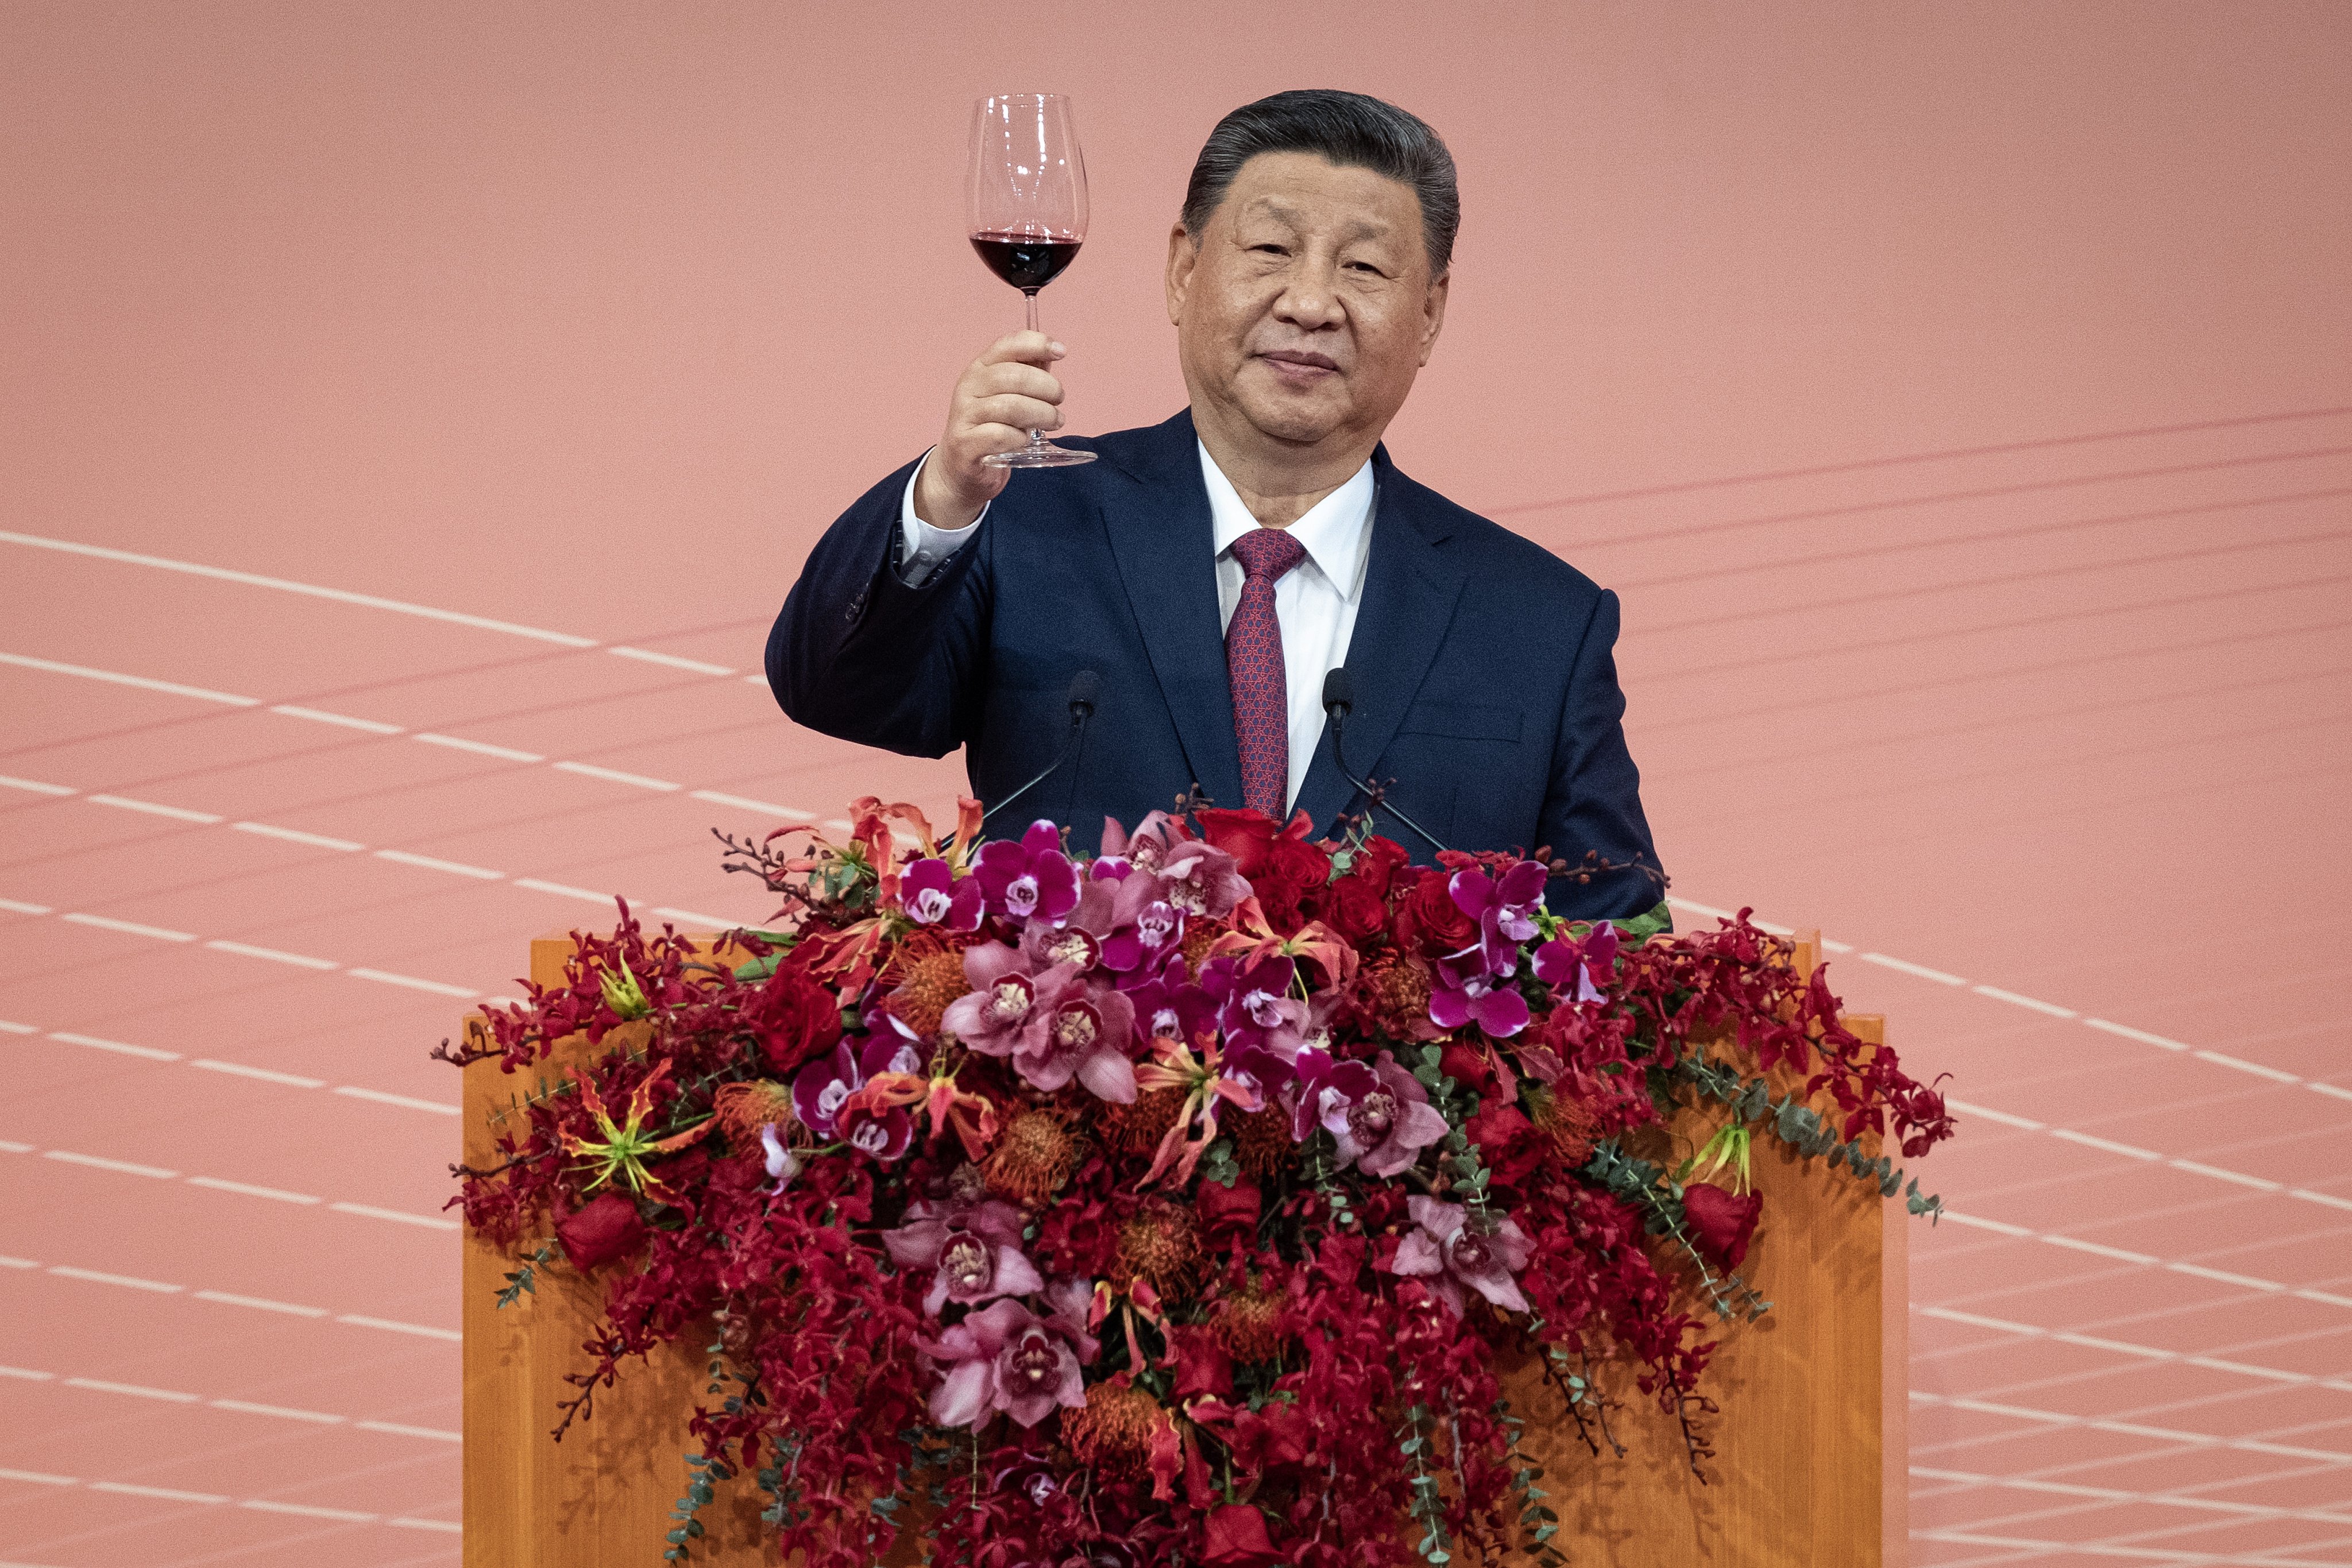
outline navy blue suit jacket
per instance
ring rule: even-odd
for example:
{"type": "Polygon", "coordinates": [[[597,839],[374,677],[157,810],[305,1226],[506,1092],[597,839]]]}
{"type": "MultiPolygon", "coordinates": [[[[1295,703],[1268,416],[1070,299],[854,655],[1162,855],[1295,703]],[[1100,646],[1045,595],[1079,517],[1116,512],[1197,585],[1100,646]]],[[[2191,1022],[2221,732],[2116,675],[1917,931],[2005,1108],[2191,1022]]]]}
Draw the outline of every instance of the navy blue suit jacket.
{"type": "MultiPolygon", "coordinates": [[[[910,464],[881,481],[838,519],[811,553],[775,624],[767,648],[768,678],[782,709],[797,722],[828,734],[909,754],[939,756],[963,745],[973,794],[992,804],[1047,764],[1070,730],[1066,691],[1079,670],[1098,671],[1101,695],[1080,753],[1015,808],[1017,817],[1054,816],[1089,846],[1104,815],[1131,826],[1197,784],[1219,804],[1239,805],[1243,793],[1219,611],[1211,514],[1189,411],[1157,426],[1060,440],[1100,454],[1083,468],[1014,471],[976,537],[919,588],[906,587],[891,566],[910,464]]],[[[1617,599],[1554,555],[1398,473],[1382,447],[1373,457],[1378,488],[1364,589],[1347,658],[1355,692],[1343,745],[1356,776],[1393,781],[1388,798],[1453,848],[1549,848],[1556,857],[1658,866],[1620,722],[1624,707],[1612,652],[1619,624],[1617,599]]],[[[1657,882],[1630,870],[1551,884],[1550,907],[1565,915],[1631,917],[1658,902],[1657,882]]],[[[1328,724],[1297,803],[1321,829],[1364,802],[1338,771],[1328,724]]],[[[1426,846],[1383,814],[1374,826],[1425,859],[1426,846]]]]}

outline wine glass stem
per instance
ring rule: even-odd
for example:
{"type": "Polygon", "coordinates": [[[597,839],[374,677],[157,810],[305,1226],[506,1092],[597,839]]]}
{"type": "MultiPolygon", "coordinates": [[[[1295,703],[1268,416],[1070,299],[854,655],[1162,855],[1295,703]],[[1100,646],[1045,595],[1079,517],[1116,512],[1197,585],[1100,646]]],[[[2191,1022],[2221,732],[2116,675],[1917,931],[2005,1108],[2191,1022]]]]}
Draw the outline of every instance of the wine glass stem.
{"type": "MultiPolygon", "coordinates": [[[[1036,289],[1024,289],[1026,310],[1026,330],[1031,332],[1040,331],[1038,293],[1036,289]]],[[[1043,447],[1044,441],[1041,430],[1033,428],[1030,432],[1030,449],[1034,450],[1043,447]]]]}

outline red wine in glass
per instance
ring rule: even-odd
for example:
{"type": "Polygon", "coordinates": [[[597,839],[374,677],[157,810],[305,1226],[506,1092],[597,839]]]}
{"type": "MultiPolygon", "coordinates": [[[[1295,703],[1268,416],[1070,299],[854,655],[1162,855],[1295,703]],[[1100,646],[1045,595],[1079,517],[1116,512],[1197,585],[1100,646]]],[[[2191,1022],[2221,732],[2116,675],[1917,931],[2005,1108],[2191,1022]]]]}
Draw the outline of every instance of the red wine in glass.
{"type": "Polygon", "coordinates": [[[1054,237],[1003,233],[982,233],[971,236],[971,244],[985,264],[1003,281],[1032,295],[1052,281],[1074,260],[1082,242],[1054,237]]]}
{"type": "MultiPolygon", "coordinates": [[[[1024,294],[1028,330],[1039,331],[1037,293],[1068,267],[1084,241],[1087,221],[1086,179],[1068,98],[1055,94],[1006,94],[980,99],[974,107],[967,232],[977,254],[996,276],[1024,294]]],[[[1028,446],[983,459],[990,466],[1014,468],[1055,467],[1091,462],[1096,454],[1057,447],[1032,429],[1028,446]]]]}

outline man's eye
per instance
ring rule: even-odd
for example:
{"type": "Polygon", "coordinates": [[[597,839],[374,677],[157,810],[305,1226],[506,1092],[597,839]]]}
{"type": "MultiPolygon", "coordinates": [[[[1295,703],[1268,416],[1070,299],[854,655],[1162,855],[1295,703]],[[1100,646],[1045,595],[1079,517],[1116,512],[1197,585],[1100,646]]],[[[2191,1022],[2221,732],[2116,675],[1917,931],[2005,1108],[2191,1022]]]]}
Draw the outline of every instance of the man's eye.
{"type": "Polygon", "coordinates": [[[1277,255],[1287,255],[1286,247],[1270,243],[1262,243],[1249,247],[1254,251],[1277,255]]]}

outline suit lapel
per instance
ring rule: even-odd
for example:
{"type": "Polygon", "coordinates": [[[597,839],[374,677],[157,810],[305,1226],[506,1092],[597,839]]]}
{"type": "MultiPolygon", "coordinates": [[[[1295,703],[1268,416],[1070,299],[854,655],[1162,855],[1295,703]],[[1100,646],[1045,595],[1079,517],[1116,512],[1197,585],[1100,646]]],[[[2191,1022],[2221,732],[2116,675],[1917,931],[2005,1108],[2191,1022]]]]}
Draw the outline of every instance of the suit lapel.
{"type": "Polygon", "coordinates": [[[1158,426],[1106,479],[1103,521],[1129,603],[1192,776],[1166,783],[1171,799],[1187,784],[1196,783],[1221,805],[1239,805],[1242,796],[1240,768],[1218,604],[1213,532],[1208,499],[1200,471],[1193,428],[1188,410],[1158,426]]]}
{"type": "MultiPolygon", "coordinates": [[[[1353,679],[1354,703],[1344,734],[1348,761],[1360,777],[1370,777],[1401,725],[1445,637],[1465,577],[1439,547],[1450,532],[1441,517],[1417,502],[1425,492],[1396,472],[1382,447],[1374,453],[1377,492],[1364,595],[1349,640],[1346,663],[1353,679]]],[[[1319,831],[1328,831],[1335,815],[1362,802],[1337,769],[1328,723],[1297,805],[1308,811],[1319,831]]]]}

